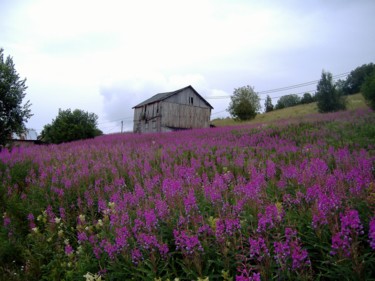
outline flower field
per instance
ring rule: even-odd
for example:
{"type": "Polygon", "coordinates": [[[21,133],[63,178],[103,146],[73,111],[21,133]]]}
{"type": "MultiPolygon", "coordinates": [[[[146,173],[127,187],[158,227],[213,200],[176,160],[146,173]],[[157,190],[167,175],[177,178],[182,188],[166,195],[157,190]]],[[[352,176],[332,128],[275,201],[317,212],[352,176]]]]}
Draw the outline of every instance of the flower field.
{"type": "Polygon", "coordinates": [[[371,280],[375,275],[375,114],[367,109],[329,114],[309,116],[299,120],[262,125],[228,127],[146,135],[128,134],[111,135],[67,144],[18,148],[0,153],[0,208],[2,213],[0,239],[0,279],[7,280],[293,280],[371,280]]]}

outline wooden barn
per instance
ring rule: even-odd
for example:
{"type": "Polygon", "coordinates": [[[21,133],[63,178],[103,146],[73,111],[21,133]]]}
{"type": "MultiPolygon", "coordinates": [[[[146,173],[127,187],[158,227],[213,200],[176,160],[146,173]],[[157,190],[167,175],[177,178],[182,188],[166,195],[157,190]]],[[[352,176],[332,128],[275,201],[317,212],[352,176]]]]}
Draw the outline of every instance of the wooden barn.
{"type": "Polygon", "coordinates": [[[210,126],[210,117],[213,107],[190,85],[184,88],[171,92],[161,93],[157,94],[137,105],[133,107],[134,111],[134,126],[133,131],[138,133],[157,132],[165,132],[196,128],[206,128],[210,126]]]}

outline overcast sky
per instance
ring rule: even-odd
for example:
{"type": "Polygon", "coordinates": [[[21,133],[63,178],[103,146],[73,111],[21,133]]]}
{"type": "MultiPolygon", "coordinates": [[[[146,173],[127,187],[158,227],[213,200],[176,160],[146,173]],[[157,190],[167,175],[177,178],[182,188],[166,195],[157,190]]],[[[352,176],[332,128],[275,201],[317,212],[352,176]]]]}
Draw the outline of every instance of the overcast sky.
{"type": "MultiPolygon", "coordinates": [[[[59,109],[79,109],[96,113],[99,117],[99,128],[107,133],[120,131],[120,120],[124,121],[124,130],[132,130],[133,112],[132,107],[155,94],[174,90],[191,85],[214,106],[212,118],[229,116],[225,110],[229,104],[230,98],[212,99],[218,96],[230,96],[235,88],[247,85],[254,86],[257,92],[318,80],[323,69],[336,75],[348,72],[365,63],[375,62],[375,0],[286,0],[280,1],[210,0],[191,0],[187,1],[169,0],[148,1],[106,0],[33,0],[0,0],[0,45],[4,50],[5,56],[11,55],[21,78],[27,78],[27,98],[32,104],[33,116],[26,125],[38,132],[57,115],[59,109]]],[[[284,92],[271,93],[275,105],[278,96],[315,90],[315,85],[284,92]]]]}

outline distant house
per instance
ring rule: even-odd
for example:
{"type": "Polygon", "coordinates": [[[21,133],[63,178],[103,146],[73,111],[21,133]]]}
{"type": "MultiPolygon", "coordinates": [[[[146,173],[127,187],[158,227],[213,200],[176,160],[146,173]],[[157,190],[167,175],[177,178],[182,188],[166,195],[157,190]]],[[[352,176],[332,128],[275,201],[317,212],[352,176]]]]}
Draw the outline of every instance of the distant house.
{"type": "Polygon", "coordinates": [[[36,131],[33,129],[26,129],[26,131],[18,135],[14,133],[13,132],[12,139],[14,140],[31,141],[36,141],[38,136],[36,131]]]}
{"type": "Polygon", "coordinates": [[[155,132],[164,132],[196,128],[206,128],[210,127],[210,117],[213,107],[190,85],[184,88],[171,92],[161,93],[157,94],[137,105],[133,107],[134,111],[134,124],[133,131],[138,133],[155,132]]]}
{"type": "Polygon", "coordinates": [[[26,131],[18,135],[14,133],[12,135],[10,139],[8,140],[10,145],[13,146],[30,146],[36,144],[43,144],[43,142],[37,139],[38,136],[36,131],[33,129],[26,129],[26,131]]]}

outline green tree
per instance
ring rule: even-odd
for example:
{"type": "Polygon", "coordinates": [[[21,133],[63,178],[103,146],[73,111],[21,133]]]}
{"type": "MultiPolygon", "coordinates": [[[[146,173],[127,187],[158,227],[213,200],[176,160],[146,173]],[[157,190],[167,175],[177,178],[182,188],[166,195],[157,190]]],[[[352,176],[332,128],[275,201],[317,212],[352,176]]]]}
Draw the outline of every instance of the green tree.
{"type": "Polygon", "coordinates": [[[294,94],[289,94],[291,95],[286,95],[281,97],[278,101],[275,107],[275,109],[280,109],[294,106],[300,104],[301,100],[301,99],[298,95],[294,94]]]}
{"type": "Polygon", "coordinates": [[[31,105],[29,101],[28,101],[22,105],[23,100],[26,95],[26,79],[21,80],[15,68],[12,57],[8,56],[4,61],[3,49],[0,48],[0,146],[5,144],[12,135],[13,133],[20,134],[26,130],[25,123],[32,116],[30,108],[31,105]]]}
{"type": "Polygon", "coordinates": [[[58,115],[50,124],[45,125],[40,137],[41,140],[48,143],[53,143],[57,144],[77,140],[91,138],[101,135],[102,133],[97,127],[97,121],[98,117],[95,113],[90,113],[77,109],[72,112],[69,108],[66,110],[59,110],[58,115]]]}
{"type": "Polygon", "coordinates": [[[344,95],[350,95],[355,94],[360,92],[361,88],[361,87],[367,76],[369,76],[375,69],[375,64],[371,63],[367,64],[365,64],[351,71],[347,78],[343,84],[342,90],[344,95]]]}
{"type": "Polygon", "coordinates": [[[264,106],[265,106],[265,112],[269,112],[273,111],[274,107],[273,103],[272,105],[272,100],[270,96],[268,95],[267,95],[264,106]]]}
{"type": "Polygon", "coordinates": [[[318,83],[316,96],[318,109],[321,113],[338,111],[339,110],[346,110],[346,101],[339,91],[336,90],[336,86],[333,83],[332,74],[323,70],[321,78],[318,83]]]}
{"type": "Polygon", "coordinates": [[[361,90],[362,94],[364,97],[369,106],[374,110],[375,110],[375,70],[374,70],[371,75],[367,76],[367,77],[362,85],[361,90]]]}
{"type": "Polygon", "coordinates": [[[254,118],[260,110],[261,106],[260,105],[260,99],[258,94],[254,91],[253,87],[249,86],[243,86],[234,90],[229,107],[228,106],[228,111],[234,119],[239,120],[249,120],[254,118]]]}
{"type": "Polygon", "coordinates": [[[303,96],[300,103],[303,104],[308,104],[314,102],[314,98],[310,93],[306,92],[303,96]]]}

